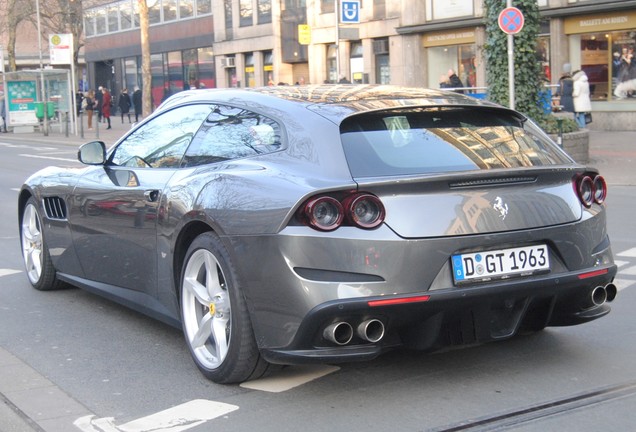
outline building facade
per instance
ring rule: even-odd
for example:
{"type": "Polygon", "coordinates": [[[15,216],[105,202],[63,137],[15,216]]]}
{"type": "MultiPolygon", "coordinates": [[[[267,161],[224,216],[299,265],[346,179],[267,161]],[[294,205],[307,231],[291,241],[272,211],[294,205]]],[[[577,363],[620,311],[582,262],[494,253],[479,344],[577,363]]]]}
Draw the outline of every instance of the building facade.
{"type": "MultiPolygon", "coordinates": [[[[454,68],[464,85],[476,92],[487,92],[483,48],[485,41],[483,0],[361,0],[357,12],[360,22],[355,24],[337,23],[336,17],[352,4],[345,0],[149,0],[153,102],[156,107],[166,95],[188,88],[211,87],[250,87],[281,83],[292,84],[336,82],[342,79],[353,82],[438,87],[440,76],[454,68]]],[[[593,127],[616,130],[636,128],[636,73],[636,65],[631,66],[636,40],[636,0],[538,0],[542,22],[536,57],[542,64],[546,82],[556,85],[566,63],[574,70],[585,70],[590,80],[594,115],[593,127]]],[[[141,50],[136,0],[122,0],[85,10],[85,55],[91,87],[106,86],[115,92],[141,84],[141,50]]]]}

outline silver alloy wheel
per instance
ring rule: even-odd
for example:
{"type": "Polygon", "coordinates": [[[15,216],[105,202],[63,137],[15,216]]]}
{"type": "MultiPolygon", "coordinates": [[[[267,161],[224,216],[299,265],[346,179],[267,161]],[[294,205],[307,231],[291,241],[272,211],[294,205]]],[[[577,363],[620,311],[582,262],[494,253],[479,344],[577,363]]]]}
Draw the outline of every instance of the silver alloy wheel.
{"type": "Polygon", "coordinates": [[[217,259],[210,251],[203,249],[198,249],[190,257],[185,267],[182,288],[182,301],[184,333],[194,355],[200,364],[209,369],[215,369],[222,364],[228,353],[231,333],[231,306],[228,294],[225,277],[217,259]]]}
{"type": "Polygon", "coordinates": [[[43,262],[43,241],[39,216],[36,208],[33,204],[29,203],[24,210],[21,229],[21,242],[24,262],[28,277],[32,284],[37,284],[42,276],[43,262]]]}

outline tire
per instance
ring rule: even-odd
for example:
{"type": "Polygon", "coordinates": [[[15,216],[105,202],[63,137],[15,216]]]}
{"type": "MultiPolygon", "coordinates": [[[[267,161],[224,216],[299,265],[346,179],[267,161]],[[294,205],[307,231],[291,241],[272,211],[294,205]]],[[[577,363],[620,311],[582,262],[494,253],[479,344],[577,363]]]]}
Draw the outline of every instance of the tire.
{"type": "Polygon", "coordinates": [[[65,285],[57,279],[56,271],[53,265],[42,229],[42,219],[35,199],[32,196],[27,202],[22,212],[20,231],[20,236],[22,252],[26,273],[31,284],[35,289],[43,291],[55,290],[61,288],[65,285]]]}
{"type": "Polygon", "coordinates": [[[217,383],[225,384],[241,382],[260,377],[266,372],[268,364],[260,355],[255,339],[246,303],[240,291],[240,285],[228,253],[218,237],[212,231],[200,235],[194,240],[187,252],[180,281],[181,317],[184,335],[189,349],[195,363],[201,372],[209,379],[217,383]]]}

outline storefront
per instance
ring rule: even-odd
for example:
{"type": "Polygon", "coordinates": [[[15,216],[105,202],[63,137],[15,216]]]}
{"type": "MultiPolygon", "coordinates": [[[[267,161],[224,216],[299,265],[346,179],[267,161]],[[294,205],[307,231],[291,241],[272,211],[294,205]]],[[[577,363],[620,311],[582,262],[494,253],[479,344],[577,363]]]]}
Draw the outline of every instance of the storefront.
{"type": "Polygon", "coordinates": [[[438,88],[440,84],[440,76],[447,76],[449,69],[453,69],[459,77],[464,87],[476,87],[477,83],[476,54],[476,32],[475,28],[464,28],[445,31],[430,32],[423,35],[423,45],[426,49],[427,54],[427,85],[431,88],[438,88]]]}
{"type": "Polygon", "coordinates": [[[633,55],[636,47],[636,11],[616,11],[618,12],[570,17],[565,19],[565,32],[569,39],[570,51],[569,55],[573,70],[580,69],[586,72],[590,84],[591,100],[596,101],[636,101],[636,60],[633,55]]]}

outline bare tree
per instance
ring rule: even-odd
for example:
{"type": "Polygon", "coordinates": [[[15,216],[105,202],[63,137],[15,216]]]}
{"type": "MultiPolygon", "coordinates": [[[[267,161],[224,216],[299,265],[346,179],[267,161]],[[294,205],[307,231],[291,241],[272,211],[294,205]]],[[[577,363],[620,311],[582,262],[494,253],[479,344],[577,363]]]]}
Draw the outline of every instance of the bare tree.
{"type": "Polygon", "coordinates": [[[150,58],[149,22],[148,11],[148,4],[147,0],[138,0],[139,8],[140,32],[142,59],[142,113],[144,117],[150,115],[152,111],[152,100],[151,96],[152,86],[152,81],[150,58]]]}
{"type": "Polygon", "coordinates": [[[9,71],[17,71],[16,56],[17,29],[20,24],[30,19],[35,12],[32,2],[26,2],[18,0],[7,0],[5,4],[6,11],[3,10],[6,21],[5,26],[7,33],[7,58],[9,65],[9,71]]]}

